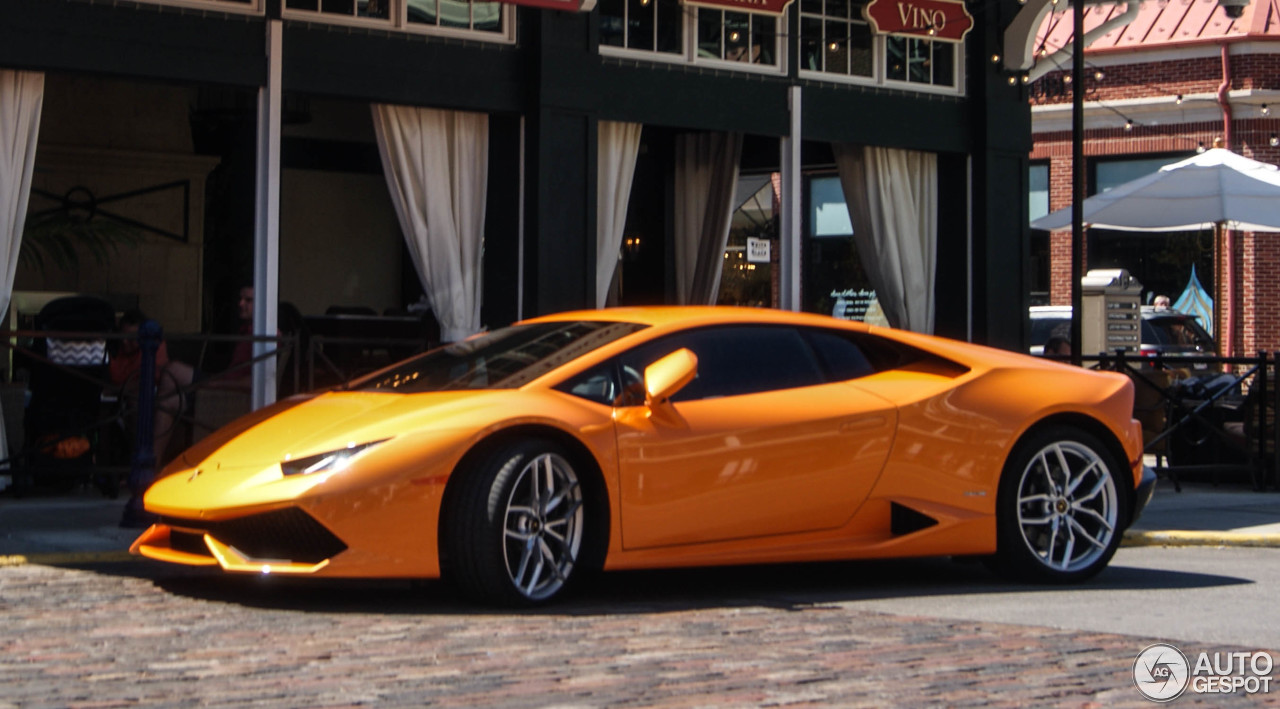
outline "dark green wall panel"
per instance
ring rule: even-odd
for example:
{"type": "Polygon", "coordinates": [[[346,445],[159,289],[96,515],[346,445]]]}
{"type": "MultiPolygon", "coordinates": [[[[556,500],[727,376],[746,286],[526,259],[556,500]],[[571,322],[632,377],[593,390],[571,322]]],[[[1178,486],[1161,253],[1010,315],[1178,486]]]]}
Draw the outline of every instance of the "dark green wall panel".
{"type": "Polygon", "coordinates": [[[152,5],[113,5],[55,0],[3,0],[0,4],[0,66],[51,71],[67,71],[137,77],[147,79],[249,86],[262,85],[266,76],[264,19],[258,17],[189,11],[152,5]]]}
{"type": "Polygon", "coordinates": [[[347,32],[313,24],[285,22],[283,82],[287,91],[391,103],[494,112],[519,112],[527,102],[527,76],[520,51],[511,46],[429,40],[420,35],[396,35],[347,32]]]}

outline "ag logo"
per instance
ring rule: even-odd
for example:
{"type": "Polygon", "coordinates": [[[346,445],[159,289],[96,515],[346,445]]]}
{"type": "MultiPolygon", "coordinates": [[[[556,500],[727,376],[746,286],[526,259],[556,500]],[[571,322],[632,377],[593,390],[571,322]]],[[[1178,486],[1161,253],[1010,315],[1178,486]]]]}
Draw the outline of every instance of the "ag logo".
{"type": "Polygon", "coordinates": [[[1171,645],[1162,643],[1149,646],[1140,652],[1133,665],[1133,676],[1136,687],[1148,699],[1158,702],[1168,702],[1180,696],[1188,686],[1190,677],[1190,666],[1184,654],[1177,648],[1171,645]]]}

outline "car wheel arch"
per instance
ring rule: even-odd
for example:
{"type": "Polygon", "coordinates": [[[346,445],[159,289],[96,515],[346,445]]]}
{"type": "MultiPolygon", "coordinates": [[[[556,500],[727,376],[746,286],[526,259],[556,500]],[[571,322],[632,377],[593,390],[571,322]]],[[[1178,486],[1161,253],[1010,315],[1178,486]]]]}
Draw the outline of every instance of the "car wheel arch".
{"type": "Polygon", "coordinates": [[[1075,428],[1090,434],[1104,444],[1115,460],[1120,462],[1122,469],[1116,473],[1122,475],[1130,491],[1135,484],[1129,464],[1129,457],[1123,445],[1113,430],[1097,419],[1081,413],[1063,412],[1046,417],[1026,428],[1013,442],[1006,454],[1006,459],[1024,442],[1044,429],[1061,426],[1075,428]]]}
{"type": "Polygon", "coordinates": [[[602,538],[590,538],[592,545],[585,554],[586,567],[600,567],[603,563],[612,527],[612,512],[602,469],[595,457],[584,443],[570,433],[551,425],[523,424],[493,431],[476,441],[460,458],[451,472],[441,499],[441,511],[437,523],[437,553],[444,554],[447,544],[446,536],[452,531],[447,528],[445,510],[451,505],[461,486],[461,479],[494,452],[516,441],[539,439],[558,444],[571,458],[571,462],[581,470],[584,493],[600,517],[595,520],[594,532],[602,538]]]}

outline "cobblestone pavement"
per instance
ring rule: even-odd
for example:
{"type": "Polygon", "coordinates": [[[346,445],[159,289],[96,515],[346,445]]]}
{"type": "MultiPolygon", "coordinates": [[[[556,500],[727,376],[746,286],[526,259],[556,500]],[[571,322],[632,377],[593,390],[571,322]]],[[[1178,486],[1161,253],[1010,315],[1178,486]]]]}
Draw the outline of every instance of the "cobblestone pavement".
{"type": "MultiPolygon", "coordinates": [[[[257,706],[714,707],[896,706],[1151,706],[1133,687],[1131,669],[1136,652],[1149,642],[1132,636],[857,611],[822,592],[805,600],[783,585],[752,588],[743,572],[709,571],[608,575],[580,596],[550,609],[519,613],[485,611],[460,604],[442,585],[237,578],[140,562],[73,568],[32,565],[0,568],[0,707],[257,706]]],[[[1179,706],[1255,705],[1280,699],[1280,691],[1267,696],[1183,696],[1179,706]]]]}

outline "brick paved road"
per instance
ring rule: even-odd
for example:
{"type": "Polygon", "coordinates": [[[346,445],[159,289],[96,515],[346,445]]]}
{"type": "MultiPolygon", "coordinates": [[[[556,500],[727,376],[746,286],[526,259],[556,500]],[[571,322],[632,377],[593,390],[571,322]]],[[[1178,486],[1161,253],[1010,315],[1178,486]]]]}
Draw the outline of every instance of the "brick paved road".
{"type": "MultiPolygon", "coordinates": [[[[129,563],[79,569],[32,566],[0,568],[0,707],[235,706],[413,706],[585,707],[816,706],[991,706],[1152,707],[1132,687],[1131,664],[1146,640],[1129,636],[866,612],[819,595],[801,602],[783,585],[752,587],[756,572],[736,570],[612,575],[563,605],[533,613],[486,612],[458,604],[439,584],[326,583],[232,578],[150,564],[129,563]]],[[[1256,705],[1269,697],[1182,697],[1177,706],[1256,705]]]]}

